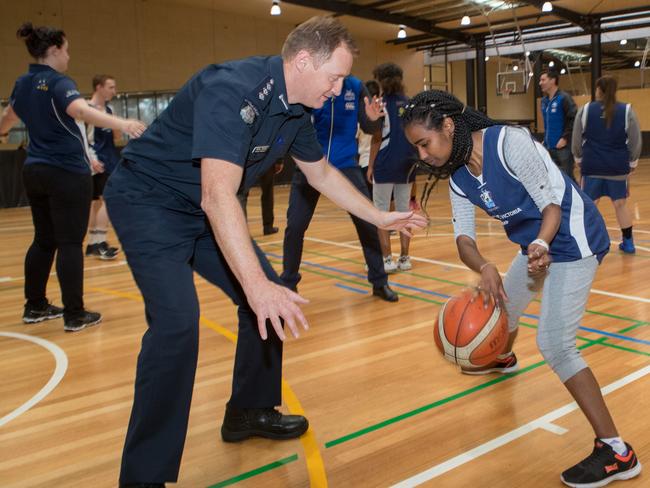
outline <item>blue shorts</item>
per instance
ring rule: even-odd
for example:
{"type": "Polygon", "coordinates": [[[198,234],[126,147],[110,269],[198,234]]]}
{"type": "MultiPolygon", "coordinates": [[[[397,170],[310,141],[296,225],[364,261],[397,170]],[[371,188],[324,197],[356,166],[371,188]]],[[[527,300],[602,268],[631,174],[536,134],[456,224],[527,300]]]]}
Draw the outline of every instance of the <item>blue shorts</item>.
{"type": "Polygon", "coordinates": [[[593,200],[597,200],[603,196],[607,196],[613,201],[629,197],[628,180],[612,180],[588,176],[583,176],[581,183],[582,190],[593,200]]]}

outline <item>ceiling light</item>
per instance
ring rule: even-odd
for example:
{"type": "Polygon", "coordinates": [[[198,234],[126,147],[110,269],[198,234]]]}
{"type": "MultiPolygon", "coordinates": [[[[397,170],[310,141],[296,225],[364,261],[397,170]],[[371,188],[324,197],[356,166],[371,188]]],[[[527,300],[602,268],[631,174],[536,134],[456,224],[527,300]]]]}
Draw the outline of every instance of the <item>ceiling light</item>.
{"type": "Polygon", "coordinates": [[[550,1],[546,1],[542,6],[542,12],[551,12],[553,9],[553,7],[550,1]]]}
{"type": "Polygon", "coordinates": [[[526,56],[530,56],[531,52],[530,51],[526,51],[526,56]]]}
{"type": "Polygon", "coordinates": [[[464,26],[469,25],[471,24],[471,20],[469,16],[465,15],[462,18],[460,23],[464,26]]]}
{"type": "Polygon", "coordinates": [[[589,57],[589,58],[588,62],[591,63],[592,61],[592,57],[589,57]]]}
{"type": "Polygon", "coordinates": [[[513,71],[518,71],[519,68],[518,65],[513,65],[513,71]]]}
{"type": "Polygon", "coordinates": [[[634,66],[636,67],[640,67],[640,63],[641,64],[639,60],[637,60],[636,62],[635,60],[634,66]]]}
{"type": "Polygon", "coordinates": [[[270,12],[270,13],[272,16],[276,16],[281,15],[281,9],[279,4],[279,0],[273,0],[272,5],[270,12]]]}
{"type": "Polygon", "coordinates": [[[621,39],[620,41],[620,45],[626,45],[627,43],[627,39],[621,39]]]}
{"type": "Polygon", "coordinates": [[[404,25],[400,25],[399,28],[399,30],[397,36],[398,39],[403,39],[407,37],[407,36],[404,25]]]}
{"type": "Polygon", "coordinates": [[[549,67],[554,67],[555,65],[554,61],[550,61],[549,63],[549,67]]]}
{"type": "Polygon", "coordinates": [[[564,68],[562,68],[560,72],[562,74],[566,74],[566,69],[564,68]]]}

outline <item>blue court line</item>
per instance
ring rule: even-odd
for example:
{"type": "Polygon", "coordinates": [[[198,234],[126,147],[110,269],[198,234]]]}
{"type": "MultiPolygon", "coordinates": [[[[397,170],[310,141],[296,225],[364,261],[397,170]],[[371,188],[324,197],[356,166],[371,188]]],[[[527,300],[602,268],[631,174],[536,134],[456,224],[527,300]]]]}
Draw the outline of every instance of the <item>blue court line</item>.
{"type": "Polygon", "coordinates": [[[348,286],[343,284],[337,283],[334,286],[358,293],[366,295],[367,294],[368,294],[367,290],[360,289],[348,286]]]}
{"type": "MultiPolygon", "coordinates": [[[[581,326],[577,327],[582,330],[615,338],[625,341],[640,343],[646,345],[650,345],[650,341],[645,340],[614,333],[607,332],[597,329],[581,326]]],[[[337,273],[366,280],[368,276],[344,270],[335,267],[327,266],[303,260],[301,264],[337,273]]],[[[424,294],[431,295],[446,299],[451,297],[448,295],[431,291],[417,287],[406,285],[391,281],[387,282],[391,287],[395,287],[417,292],[424,294]]],[[[268,252],[265,252],[266,255],[278,259],[282,259],[282,255],[268,252]]],[[[522,316],[539,320],[539,316],[525,313],[522,316]]]]}

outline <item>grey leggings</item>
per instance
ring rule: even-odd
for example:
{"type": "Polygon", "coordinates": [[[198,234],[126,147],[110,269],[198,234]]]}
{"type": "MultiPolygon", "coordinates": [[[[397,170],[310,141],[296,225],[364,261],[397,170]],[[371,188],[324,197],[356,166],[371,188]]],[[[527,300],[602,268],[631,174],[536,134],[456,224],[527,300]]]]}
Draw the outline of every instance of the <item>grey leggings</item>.
{"type": "Polygon", "coordinates": [[[576,335],[579,324],[584,314],[588,297],[598,264],[596,257],[592,256],[577,261],[552,263],[546,275],[534,280],[527,273],[527,257],[518,252],[504,279],[504,287],[509,300],[506,306],[508,314],[510,332],[516,330],[520,316],[538,292],[542,289],[541,310],[537,335],[537,345],[544,358],[563,383],[587,366],[576,346],[576,335]]]}

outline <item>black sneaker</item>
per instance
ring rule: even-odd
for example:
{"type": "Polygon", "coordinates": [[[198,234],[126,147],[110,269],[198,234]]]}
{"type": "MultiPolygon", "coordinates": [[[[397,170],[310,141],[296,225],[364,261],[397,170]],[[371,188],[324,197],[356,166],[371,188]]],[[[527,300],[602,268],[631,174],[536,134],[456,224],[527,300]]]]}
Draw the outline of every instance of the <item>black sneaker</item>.
{"type": "Polygon", "coordinates": [[[642,467],[630,445],[625,443],[628,451],[625,456],[619,455],[607,444],[595,438],[595,446],[592,454],[576,465],[562,473],[561,479],[564,484],[577,488],[595,488],[604,486],[613,481],[630,479],[638,475],[641,471],[642,467]]]}
{"type": "Polygon", "coordinates": [[[116,258],[119,252],[119,248],[108,246],[107,242],[104,241],[99,243],[95,244],[88,245],[86,249],[86,256],[91,256],[96,257],[103,260],[111,260],[116,258]]]}
{"type": "Polygon", "coordinates": [[[27,305],[24,306],[23,322],[27,324],[32,324],[41,322],[47,320],[58,318],[63,316],[63,309],[48,303],[45,309],[38,310],[31,307],[27,305]]]}
{"type": "Polygon", "coordinates": [[[75,318],[64,321],[64,330],[70,332],[74,332],[79,331],[85,328],[93,326],[101,322],[102,318],[101,314],[96,312],[84,311],[83,314],[75,318]]]}
{"type": "Polygon", "coordinates": [[[226,411],[221,430],[222,439],[226,442],[238,442],[253,436],[263,437],[277,440],[298,438],[308,430],[308,422],[305,417],[298,415],[285,415],[273,408],[262,408],[238,409],[227,405],[226,411]]]}

